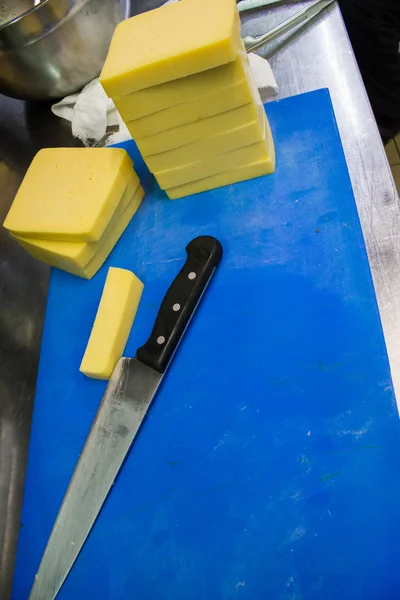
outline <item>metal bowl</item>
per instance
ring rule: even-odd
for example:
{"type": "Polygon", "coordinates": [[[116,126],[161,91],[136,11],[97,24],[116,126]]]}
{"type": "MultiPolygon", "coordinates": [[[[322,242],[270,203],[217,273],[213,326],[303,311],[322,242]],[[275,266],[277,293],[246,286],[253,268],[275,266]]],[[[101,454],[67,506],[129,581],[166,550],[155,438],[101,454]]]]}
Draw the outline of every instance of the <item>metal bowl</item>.
{"type": "Polygon", "coordinates": [[[62,97],[80,90],[83,86],[99,74],[107,54],[112,35],[117,24],[126,17],[124,3],[117,0],[43,0],[35,6],[35,0],[30,0],[30,8],[27,0],[2,0],[2,11],[0,17],[6,13],[7,4],[13,17],[17,6],[20,10],[20,15],[0,25],[0,93],[17,98],[28,100],[45,100],[62,97]]]}

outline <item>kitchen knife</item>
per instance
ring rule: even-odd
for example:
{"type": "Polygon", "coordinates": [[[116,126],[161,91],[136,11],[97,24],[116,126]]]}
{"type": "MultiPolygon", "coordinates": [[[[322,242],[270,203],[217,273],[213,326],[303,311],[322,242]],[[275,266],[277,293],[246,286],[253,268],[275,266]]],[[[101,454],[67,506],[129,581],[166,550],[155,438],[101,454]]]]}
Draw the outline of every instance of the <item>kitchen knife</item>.
{"type": "Polygon", "coordinates": [[[135,359],[121,358],[115,367],[66,493],[51,533],[30,594],[29,600],[53,600],[59,591],[80,551],[93,525],[162,380],[164,374],[200,300],[222,257],[222,246],[214,237],[202,236],[191,241],[186,248],[187,260],[165,295],[149,339],[137,352],[135,359]]]}

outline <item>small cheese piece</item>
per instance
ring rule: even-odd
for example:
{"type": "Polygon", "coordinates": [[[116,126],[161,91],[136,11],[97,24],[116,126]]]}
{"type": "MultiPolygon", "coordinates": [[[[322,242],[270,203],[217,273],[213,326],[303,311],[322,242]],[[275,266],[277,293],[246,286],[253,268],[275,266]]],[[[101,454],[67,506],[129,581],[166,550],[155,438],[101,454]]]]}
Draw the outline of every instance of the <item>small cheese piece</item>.
{"type": "Polygon", "coordinates": [[[221,187],[273,173],[275,169],[275,152],[272,137],[268,126],[267,130],[269,158],[256,162],[245,164],[235,170],[231,170],[180,186],[166,190],[170,199],[176,199],[221,187]]]}
{"type": "Polygon", "coordinates": [[[100,78],[101,83],[109,97],[120,97],[130,92],[159,84],[196,73],[234,61],[241,45],[240,32],[240,21],[235,0],[185,0],[146,12],[121,22],[115,30],[107,57],[100,78]]]}
{"type": "Polygon", "coordinates": [[[175,187],[227,171],[239,168],[243,165],[268,160],[270,159],[270,152],[265,137],[262,141],[225,153],[188,164],[176,168],[158,172],[153,172],[162,190],[175,187]]]}
{"type": "Polygon", "coordinates": [[[243,62],[243,55],[241,51],[235,61],[222,66],[199,73],[134,92],[120,98],[113,98],[117,109],[125,120],[134,120],[167,108],[208,94],[218,89],[228,88],[246,80],[246,72],[243,62]]]}
{"type": "Polygon", "coordinates": [[[126,123],[130,133],[135,140],[145,137],[189,123],[200,120],[219,113],[224,112],[243,105],[253,100],[252,92],[246,79],[229,87],[215,90],[206,95],[195,98],[179,104],[156,112],[150,115],[134,120],[129,120],[129,115],[121,112],[121,116],[126,123]]]}
{"type": "Polygon", "coordinates": [[[23,180],[3,225],[14,234],[28,237],[61,241],[88,241],[93,242],[99,240],[120,201],[132,172],[132,162],[125,150],[117,148],[49,148],[38,151],[23,180]]]}
{"type": "Polygon", "coordinates": [[[113,235],[123,213],[132,200],[136,196],[136,210],[139,207],[142,197],[140,192],[136,195],[139,185],[139,180],[136,174],[133,173],[120,202],[103,235],[98,242],[70,242],[42,240],[31,238],[24,238],[20,236],[15,236],[23,247],[34,256],[45,262],[61,269],[80,268],[86,266],[102,246],[106,238],[113,235]]]}
{"type": "MultiPolygon", "coordinates": [[[[103,240],[96,253],[90,261],[83,267],[79,267],[73,264],[63,265],[62,269],[74,275],[87,279],[91,279],[102,266],[134,216],[144,196],[143,188],[139,186],[130,202],[120,216],[113,229],[103,240]]],[[[52,265],[52,262],[43,257],[43,254],[39,252],[34,248],[30,248],[29,251],[32,256],[52,265]]]]}
{"type": "Polygon", "coordinates": [[[87,347],[79,370],[89,377],[100,379],[109,379],[118,360],[122,357],[137,310],[143,289],[143,284],[131,271],[111,267],[108,272],[102,295],[87,347]]]}
{"type": "Polygon", "coordinates": [[[148,167],[152,172],[166,170],[198,160],[204,157],[212,157],[245,146],[261,141],[265,136],[265,114],[264,109],[261,105],[259,118],[239,127],[214,135],[180,147],[146,157],[145,160],[148,167]]]}
{"type": "Polygon", "coordinates": [[[257,119],[259,112],[259,105],[252,102],[239,107],[196,122],[189,123],[148,137],[136,140],[137,145],[143,157],[145,157],[179,147],[239,127],[257,119]]]}

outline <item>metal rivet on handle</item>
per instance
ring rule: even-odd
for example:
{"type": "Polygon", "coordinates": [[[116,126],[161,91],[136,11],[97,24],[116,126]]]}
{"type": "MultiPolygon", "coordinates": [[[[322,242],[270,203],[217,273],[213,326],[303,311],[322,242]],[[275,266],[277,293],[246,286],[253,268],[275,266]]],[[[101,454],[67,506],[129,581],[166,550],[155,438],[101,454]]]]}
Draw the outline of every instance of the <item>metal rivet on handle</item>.
{"type": "Polygon", "coordinates": [[[159,336],[157,339],[157,343],[160,345],[162,345],[165,341],[165,337],[163,336],[159,336]]]}
{"type": "Polygon", "coordinates": [[[188,276],[188,277],[190,280],[194,280],[196,277],[196,273],[194,272],[190,272],[188,276]]]}
{"type": "Polygon", "coordinates": [[[173,308],[172,306],[174,312],[178,312],[180,310],[181,306],[179,303],[175,303],[173,306],[173,308]]]}

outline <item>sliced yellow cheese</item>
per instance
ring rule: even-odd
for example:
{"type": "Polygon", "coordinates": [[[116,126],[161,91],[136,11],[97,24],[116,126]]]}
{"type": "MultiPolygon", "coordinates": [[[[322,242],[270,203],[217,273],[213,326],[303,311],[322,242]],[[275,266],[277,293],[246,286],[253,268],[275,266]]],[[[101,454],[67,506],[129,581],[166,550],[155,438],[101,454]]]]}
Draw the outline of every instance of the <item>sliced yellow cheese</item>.
{"type": "Polygon", "coordinates": [[[222,173],[200,180],[166,190],[167,195],[171,199],[176,199],[221,187],[273,173],[275,168],[271,159],[255,163],[251,163],[234,170],[222,173]]]}
{"type": "Polygon", "coordinates": [[[28,237],[60,241],[86,241],[93,242],[100,239],[120,201],[128,181],[132,174],[132,161],[125,150],[117,148],[47,148],[38,152],[30,166],[23,180],[3,225],[14,234],[28,237]]]}
{"type": "Polygon", "coordinates": [[[101,83],[109,97],[119,97],[133,91],[156,85],[225,64],[235,60],[241,43],[240,36],[240,21],[235,0],[185,0],[143,13],[120,23],[115,30],[107,57],[100,78],[101,83]]]}
{"type": "Polygon", "coordinates": [[[236,84],[246,80],[246,71],[243,64],[243,55],[240,51],[235,61],[206,71],[133,92],[120,98],[113,98],[115,104],[122,117],[127,121],[137,119],[164,109],[210,93],[218,89],[229,88],[236,84]]]}
{"type": "Polygon", "coordinates": [[[157,172],[153,172],[162,190],[178,186],[224,172],[239,168],[244,164],[249,164],[270,159],[270,153],[268,145],[265,138],[261,141],[215,156],[181,166],[176,168],[157,172]]]}
{"type": "Polygon", "coordinates": [[[131,271],[111,267],[108,272],[101,299],[85,353],[79,370],[89,377],[100,379],[109,379],[118,360],[122,357],[137,310],[143,289],[143,284],[131,271]]]}
{"type": "Polygon", "coordinates": [[[257,119],[258,117],[259,105],[253,102],[251,102],[243,106],[201,120],[196,122],[190,123],[141,139],[135,140],[141,153],[145,158],[150,155],[156,154],[194,142],[239,127],[257,119]]]}
{"type": "Polygon", "coordinates": [[[159,132],[174,128],[184,124],[194,122],[222,112],[227,111],[250,102],[254,99],[248,83],[246,79],[229,87],[215,90],[206,95],[195,98],[179,104],[156,112],[150,115],[131,121],[128,115],[121,113],[121,116],[126,123],[130,133],[135,140],[155,134],[159,132]]]}
{"type": "MultiPolygon", "coordinates": [[[[91,279],[101,267],[111,252],[134,215],[144,196],[144,191],[140,185],[131,201],[120,216],[118,221],[110,234],[105,237],[96,253],[90,261],[83,267],[78,267],[72,264],[63,266],[62,269],[74,275],[87,279],[91,279]]],[[[53,263],[43,258],[43,255],[32,248],[29,251],[32,256],[49,264],[53,263]]]]}
{"type": "Polygon", "coordinates": [[[199,160],[205,157],[211,157],[245,146],[261,141],[265,136],[265,113],[262,105],[259,111],[259,118],[239,127],[236,127],[219,134],[210,136],[180,147],[156,154],[145,157],[146,164],[151,171],[162,171],[199,160]]]}
{"type": "Polygon", "coordinates": [[[247,180],[273,173],[275,169],[275,154],[272,136],[268,130],[268,142],[269,158],[256,162],[245,164],[234,170],[227,171],[196,181],[179,186],[166,190],[170,199],[176,199],[206,191],[247,180]]]}
{"type": "MultiPolygon", "coordinates": [[[[132,201],[139,187],[139,180],[135,172],[133,173],[119,204],[107,227],[99,241],[95,242],[70,242],[42,240],[31,238],[24,238],[20,236],[15,236],[23,247],[37,258],[60,269],[79,268],[86,266],[104,244],[104,240],[109,236],[113,236],[114,231],[118,224],[122,215],[126,208],[132,201]]],[[[140,190],[136,197],[136,209],[139,207],[142,197],[140,190]]]]}

